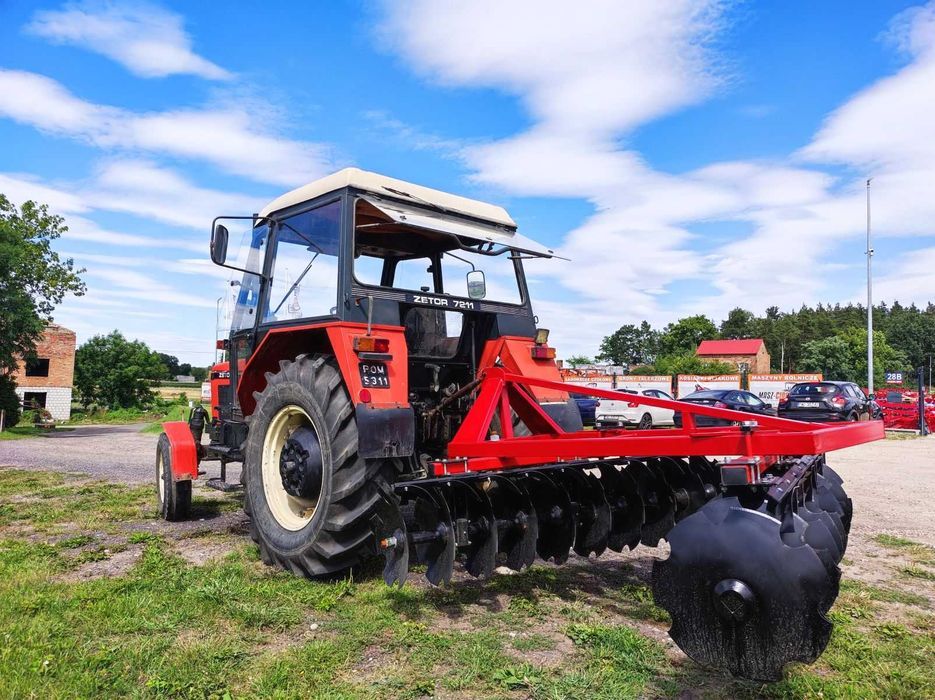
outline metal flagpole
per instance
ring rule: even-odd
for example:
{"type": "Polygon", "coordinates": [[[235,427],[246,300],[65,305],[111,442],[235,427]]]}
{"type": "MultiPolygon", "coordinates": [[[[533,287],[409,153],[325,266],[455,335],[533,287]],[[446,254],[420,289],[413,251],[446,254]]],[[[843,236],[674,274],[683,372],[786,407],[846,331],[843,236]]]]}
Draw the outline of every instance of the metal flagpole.
{"type": "Polygon", "coordinates": [[[871,223],[870,190],[872,178],[866,180],[867,194],[867,242],[866,246],[867,266],[867,358],[868,392],[871,396],[874,390],[873,379],[873,321],[872,280],[871,262],[874,251],[871,245],[871,223]]]}

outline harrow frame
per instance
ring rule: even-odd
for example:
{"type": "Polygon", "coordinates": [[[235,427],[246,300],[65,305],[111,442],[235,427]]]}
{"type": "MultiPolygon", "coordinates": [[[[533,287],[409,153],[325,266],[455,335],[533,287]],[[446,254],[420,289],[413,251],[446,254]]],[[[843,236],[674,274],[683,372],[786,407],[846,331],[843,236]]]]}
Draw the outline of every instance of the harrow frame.
{"type": "Polygon", "coordinates": [[[811,423],[626,393],[626,400],[637,404],[671,409],[682,413],[682,427],[669,430],[630,430],[620,429],[566,432],[545,412],[532,395],[531,387],[619,400],[622,392],[581,386],[510,373],[498,366],[485,371],[481,377],[476,400],[449,445],[447,458],[431,462],[435,476],[504,470],[550,464],[616,457],[652,457],[660,455],[761,457],[760,469],[766,469],[775,457],[815,455],[884,438],[884,426],[878,421],[830,425],[811,423]],[[693,418],[698,415],[737,421],[739,425],[698,427],[693,418]],[[531,434],[520,436],[513,433],[512,412],[525,424],[531,434]],[[499,419],[499,432],[490,430],[495,418],[499,419]]]}

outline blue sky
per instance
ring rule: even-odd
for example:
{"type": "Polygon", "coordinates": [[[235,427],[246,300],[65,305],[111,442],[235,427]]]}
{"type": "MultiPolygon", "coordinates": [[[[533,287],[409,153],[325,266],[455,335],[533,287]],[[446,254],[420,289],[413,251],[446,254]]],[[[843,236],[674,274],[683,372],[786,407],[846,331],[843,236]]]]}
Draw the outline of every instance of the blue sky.
{"type": "Polygon", "coordinates": [[[260,12],[254,3],[3,3],[0,12],[0,190],[17,203],[28,198],[49,203],[71,226],[57,247],[87,269],[88,296],[64,303],[55,320],[78,330],[80,340],[115,328],[196,364],[211,361],[218,296],[225,295],[227,274],[207,263],[207,234],[213,216],[253,212],[280,193],[348,164],[505,205],[527,235],[562,250],[573,261],[530,264],[536,310],[562,353],[593,354],[601,337],[624,323],[648,319],[658,326],[687,313],[706,313],[718,322],[736,304],[758,312],[773,304],[788,310],[804,303],[858,301],[863,295],[864,180],[873,175],[877,298],[924,304],[934,298],[935,236],[935,8],[901,2],[751,3],[698,2],[521,3],[416,1],[405,3],[267,3],[260,12]]]}

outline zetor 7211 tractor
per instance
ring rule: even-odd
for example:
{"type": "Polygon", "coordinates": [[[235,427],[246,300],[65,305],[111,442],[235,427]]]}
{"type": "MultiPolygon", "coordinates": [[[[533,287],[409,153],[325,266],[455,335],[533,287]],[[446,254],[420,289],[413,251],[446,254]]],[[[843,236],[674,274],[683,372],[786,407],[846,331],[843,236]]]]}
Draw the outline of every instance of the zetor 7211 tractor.
{"type": "Polygon", "coordinates": [[[207,484],[224,489],[244,488],[244,507],[264,561],[309,577],[342,573],[371,556],[383,556],[386,582],[404,583],[410,561],[424,565],[426,578],[437,586],[448,582],[458,561],[470,575],[488,577],[498,565],[520,570],[538,558],[562,564],[572,550],[581,557],[668,541],[672,552],[653,566],[653,596],[672,616],[671,636],[688,655],[701,663],[757,679],[778,679],[786,662],[815,660],[829,639],[831,625],[825,616],[836,597],[852,509],[839,478],[824,462],[827,451],[883,437],[882,423],[871,422],[824,426],[630,394],[628,401],[681,411],[683,426],[674,430],[584,430],[570,392],[615,400],[617,392],[562,384],[547,330],[537,328],[523,262],[554,253],[517,233],[514,221],[502,208],[350,168],[285,194],[254,216],[215,220],[211,243],[212,261],[242,272],[225,362],[213,367],[211,412],[196,406],[188,423],[167,423],[158,444],[157,467],[160,510],[167,519],[185,518],[201,464],[219,461],[221,475],[207,484]],[[242,250],[228,257],[229,225],[243,229],[242,250]],[[242,462],[240,485],[226,483],[227,463],[242,462]],[[727,427],[697,427],[697,415],[729,419],[727,427]]]}

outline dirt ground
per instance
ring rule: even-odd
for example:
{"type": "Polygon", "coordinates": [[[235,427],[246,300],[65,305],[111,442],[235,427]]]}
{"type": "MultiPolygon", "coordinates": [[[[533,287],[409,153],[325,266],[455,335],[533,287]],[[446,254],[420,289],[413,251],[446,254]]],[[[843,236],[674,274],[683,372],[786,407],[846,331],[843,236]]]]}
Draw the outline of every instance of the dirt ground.
{"type": "MultiPolygon", "coordinates": [[[[935,435],[924,438],[889,439],[842,450],[828,455],[828,462],[844,479],[847,492],[854,502],[853,530],[844,573],[872,583],[877,579],[880,547],[872,539],[879,534],[892,535],[935,546],[935,530],[932,526],[935,510],[931,495],[935,490],[935,435]]],[[[141,425],[126,426],[84,426],[38,438],[0,442],[0,465],[48,471],[80,472],[98,478],[134,485],[153,483],[156,435],[140,433],[141,425]]],[[[601,561],[623,559],[650,564],[653,554],[665,554],[639,547],[635,552],[619,555],[608,553],[601,561]]],[[[223,517],[217,522],[203,522],[208,528],[226,531],[233,524],[223,517]]],[[[212,498],[222,496],[204,487],[200,480],[196,485],[196,493],[212,498]]],[[[234,482],[240,480],[237,465],[231,465],[227,479],[234,482]]],[[[216,476],[217,464],[208,463],[206,477],[216,476]]],[[[242,533],[242,523],[233,526],[242,533]]]]}

